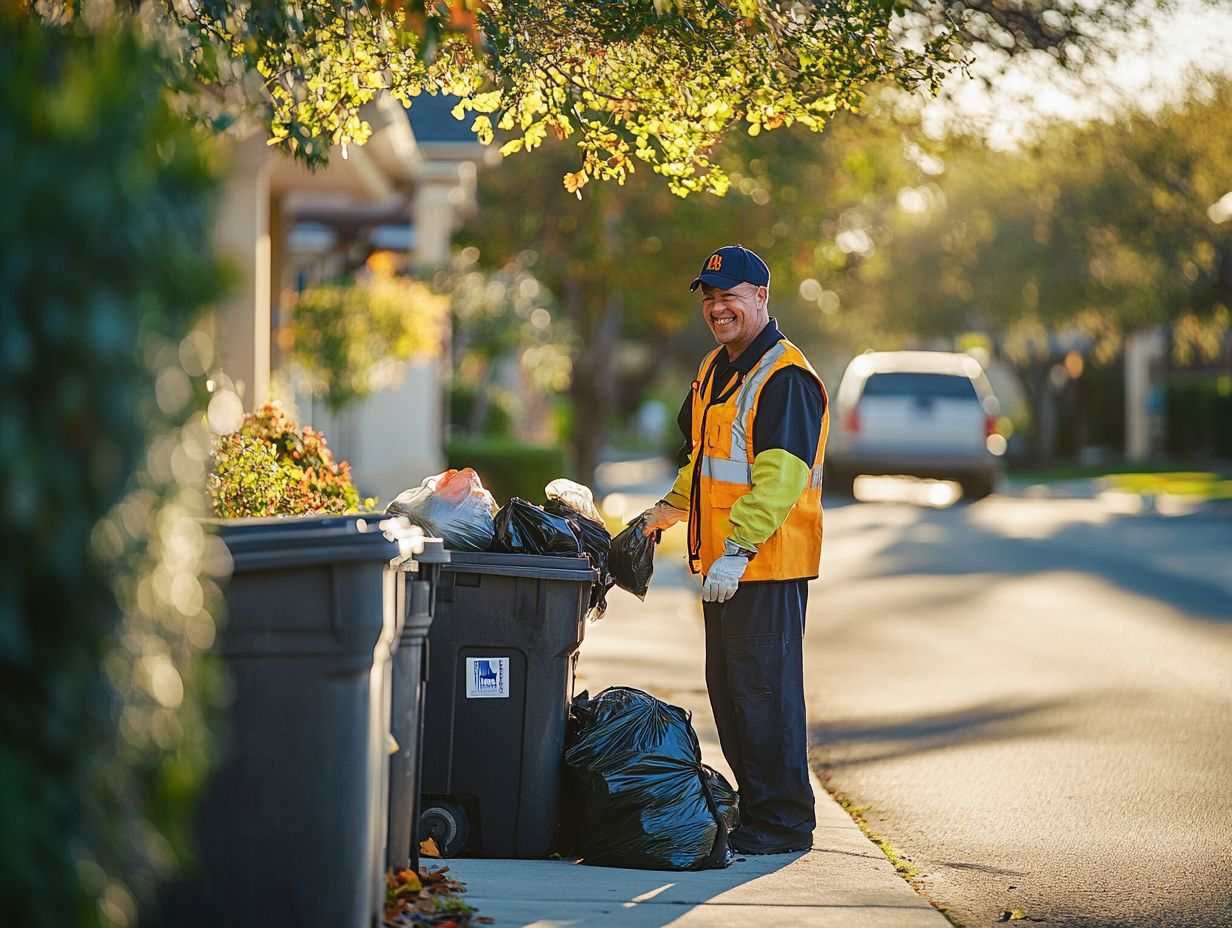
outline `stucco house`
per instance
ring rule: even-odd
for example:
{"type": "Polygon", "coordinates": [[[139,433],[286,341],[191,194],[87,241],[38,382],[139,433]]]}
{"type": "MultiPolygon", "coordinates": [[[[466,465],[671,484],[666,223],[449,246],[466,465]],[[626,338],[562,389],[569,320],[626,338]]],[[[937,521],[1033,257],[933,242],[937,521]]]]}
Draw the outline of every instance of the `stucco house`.
{"type": "MultiPolygon", "coordinates": [[[[408,111],[390,97],[379,100],[365,112],[374,132],[366,145],[333,150],[328,167],[313,172],[267,145],[265,135],[255,132],[235,143],[216,226],[216,247],[239,277],[230,299],[216,307],[210,327],[221,369],[248,410],[266,401],[283,362],[274,336],[290,298],[299,288],[358,266],[373,249],[406,251],[411,266],[426,271],[448,261],[453,233],[473,207],[476,171],[487,151],[450,112],[454,100],[422,95],[408,111]]],[[[336,415],[301,395],[283,396],[295,403],[302,420],[323,431],[338,456],[349,460],[360,492],[386,500],[442,467],[443,385],[448,370],[447,353],[440,360],[410,366],[403,381],[336,415]]]]}

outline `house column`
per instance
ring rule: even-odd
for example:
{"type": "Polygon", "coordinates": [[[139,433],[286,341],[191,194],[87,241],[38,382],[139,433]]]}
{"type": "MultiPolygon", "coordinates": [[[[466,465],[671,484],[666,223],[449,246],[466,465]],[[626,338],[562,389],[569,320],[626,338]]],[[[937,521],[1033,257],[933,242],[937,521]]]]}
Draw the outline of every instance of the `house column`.
{"type": "Polygon", "coordinates": [[[411,206],[413,237],[411,263],[418,268],[433,268],[442,266],[449,261],[456,211],[466,199],[466,192],[461,182],[458,165],[450,165],[444,168],[420,170],[411,206]]]}
{"type": "Polygon", "coordinates": [[[248,410],[265,402],[269,395],[270,371],[271,299],[270,173],[272,162],[264,137],[254,137],[237,144],[232,152],[232,163],[221,197],[214,239],[217,252],[229,265],[236,279],[230,296],[215,306],[213,333],[219,367],[233,382],[237,393],[248,410]]]}
{"type": "Polygon", "coordinates": [[[1152,451],[1152,419],[1159,411],[1151,408],[1152,399],[1150,389],[1152,364],[1161,357],[1165,348],[1164,341],[1160,333],[1154,330],[1130,333],[1126,336],[1124,346],[1125,427],[1126,444],[1125,453],[1128,461],[1140,461],[1149,457],[1152,451]]]}

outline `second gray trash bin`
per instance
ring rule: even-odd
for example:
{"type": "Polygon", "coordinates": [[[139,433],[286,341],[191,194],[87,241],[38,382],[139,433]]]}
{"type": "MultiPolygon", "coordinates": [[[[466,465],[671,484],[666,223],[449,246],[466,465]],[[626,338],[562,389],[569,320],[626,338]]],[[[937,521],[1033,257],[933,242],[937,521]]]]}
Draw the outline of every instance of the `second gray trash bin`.
{"type": "Polygon", "coordinates": [[[450,560],[441,539],[420,538],[409,541],[413,555],[401,564],[402,577],[397,590],[397,611],[404,618],[393,662],[391,697],[391,733],[398,747],[388,763],[390,776],[387,868],[417,870],[419,866],[418,841],[416,836],[419,811],[426,666],[427,639],[434,612],[435,588],[439,580],[440,568],[450,560]]]}
{"type": "Polygon", "coordinates": [[[586,558],[463,552],[451,552],[451,562],[442,567],[429,643],[429,666],[423,751],[423,807],[419,838],[432,837],[446,856],[459,854],[503,858],[546,858],[556,851],[563,747],[576,657],[584,632],[585,613],[596,574],[586,558]]]}

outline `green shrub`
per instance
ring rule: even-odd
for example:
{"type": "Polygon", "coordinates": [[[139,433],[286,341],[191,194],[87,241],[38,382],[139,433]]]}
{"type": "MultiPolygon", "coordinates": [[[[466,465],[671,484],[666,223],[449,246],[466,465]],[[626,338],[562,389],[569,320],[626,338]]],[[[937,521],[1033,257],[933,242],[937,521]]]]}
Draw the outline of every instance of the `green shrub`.
{"type": "Polygon", "coordinates": [[[1232,375],[1170,382],[1164,387],[1164,402],[1167,426],[1166,445],[1169,455],[1178,458],[1205,458],[1232,459],[1232,382],[1232,375]]]}
{"type": "MultiPolygon", "coordinates": [[[[345,461],[336,463],[322,433],[293,422],[279,404],[272,403],[246,416],[239,430],[217,439],[214,446],[209,484],[215,515],[226,518],[350,513],[360,511],[361,499],[350,478],[350,465],[345,461]]],[[[375,505],[375,500],[364,500],[365,509],[375,505]]]]}
{"type": "Polygon", "coordinates": [[[450,387],[448,395],[449,411],[449,421],[470,435],[481,435],[484,441],[497,441],[512,442],[516,430],[514,419],[506,403],[501,402],[501,394],[490,388],[480,392],[473,387],[461,385],[455,379],[450,387]],[[481,401],[483,405],[482,416],[475,416],[481,401]],[[471,428],[481,420],[481,429],[471,428]]]}
{"type": "Polygon", "coordinates": [[[4,508],[0,569],[0,922],[25,928],[133,924],[139,902],[186,853],[192,796],[203,780],[210,754],[205,706],[217,699],[217,679],[200,654],[213,642],[220,592],[204,570],[208,541],[194,517],[207,514],[204,480],[209,444],[201,414],[206,396],[202,376],[213,357],[208,338],[190,333],[205,303],[221,295],[219,269],[211,257],[208,196],[217,178],[200,140],[165,102],[166,70],[132,30],[96,23],[94,33],[42,24],[23,4],[0,4],[0,161],[4,166],[0,235],[0,493],[4,508]]]}
{"type": "Polygon", "coordinates": [[[562,448],[549,446],[533,446],[507,441],[457,441],[447,443],[445,450],[448,468],[471,467],[477,471],[485,486],[492,494],[498,504],[504,506],[514,495],[538,504],[543,502],[545,485],[553,479],[569,476],[565,454],[562,448]]]}

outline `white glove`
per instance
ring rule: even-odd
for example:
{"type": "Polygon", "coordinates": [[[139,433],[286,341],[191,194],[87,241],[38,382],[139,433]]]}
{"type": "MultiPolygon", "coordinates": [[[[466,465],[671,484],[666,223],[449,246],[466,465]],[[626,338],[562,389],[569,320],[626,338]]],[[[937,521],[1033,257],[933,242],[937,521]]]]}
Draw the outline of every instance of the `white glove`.
{"type": "Polygon", "coordinates": [[[643,536],[649,535],[653,532],[664,530],[687,518],[688,513],[669,504],[665,501],[661,501],[643,512],[639,518],[643,522],[643,536]]]}
{"type": "Polygon", "coordinates": [[[748,565],[748,558],[741,555],[725,555],[718,558],[712,565],[704,580],[702,590],[702,598],[704,602],[726,602],[734,596],[740,580],[748,565]]]}

